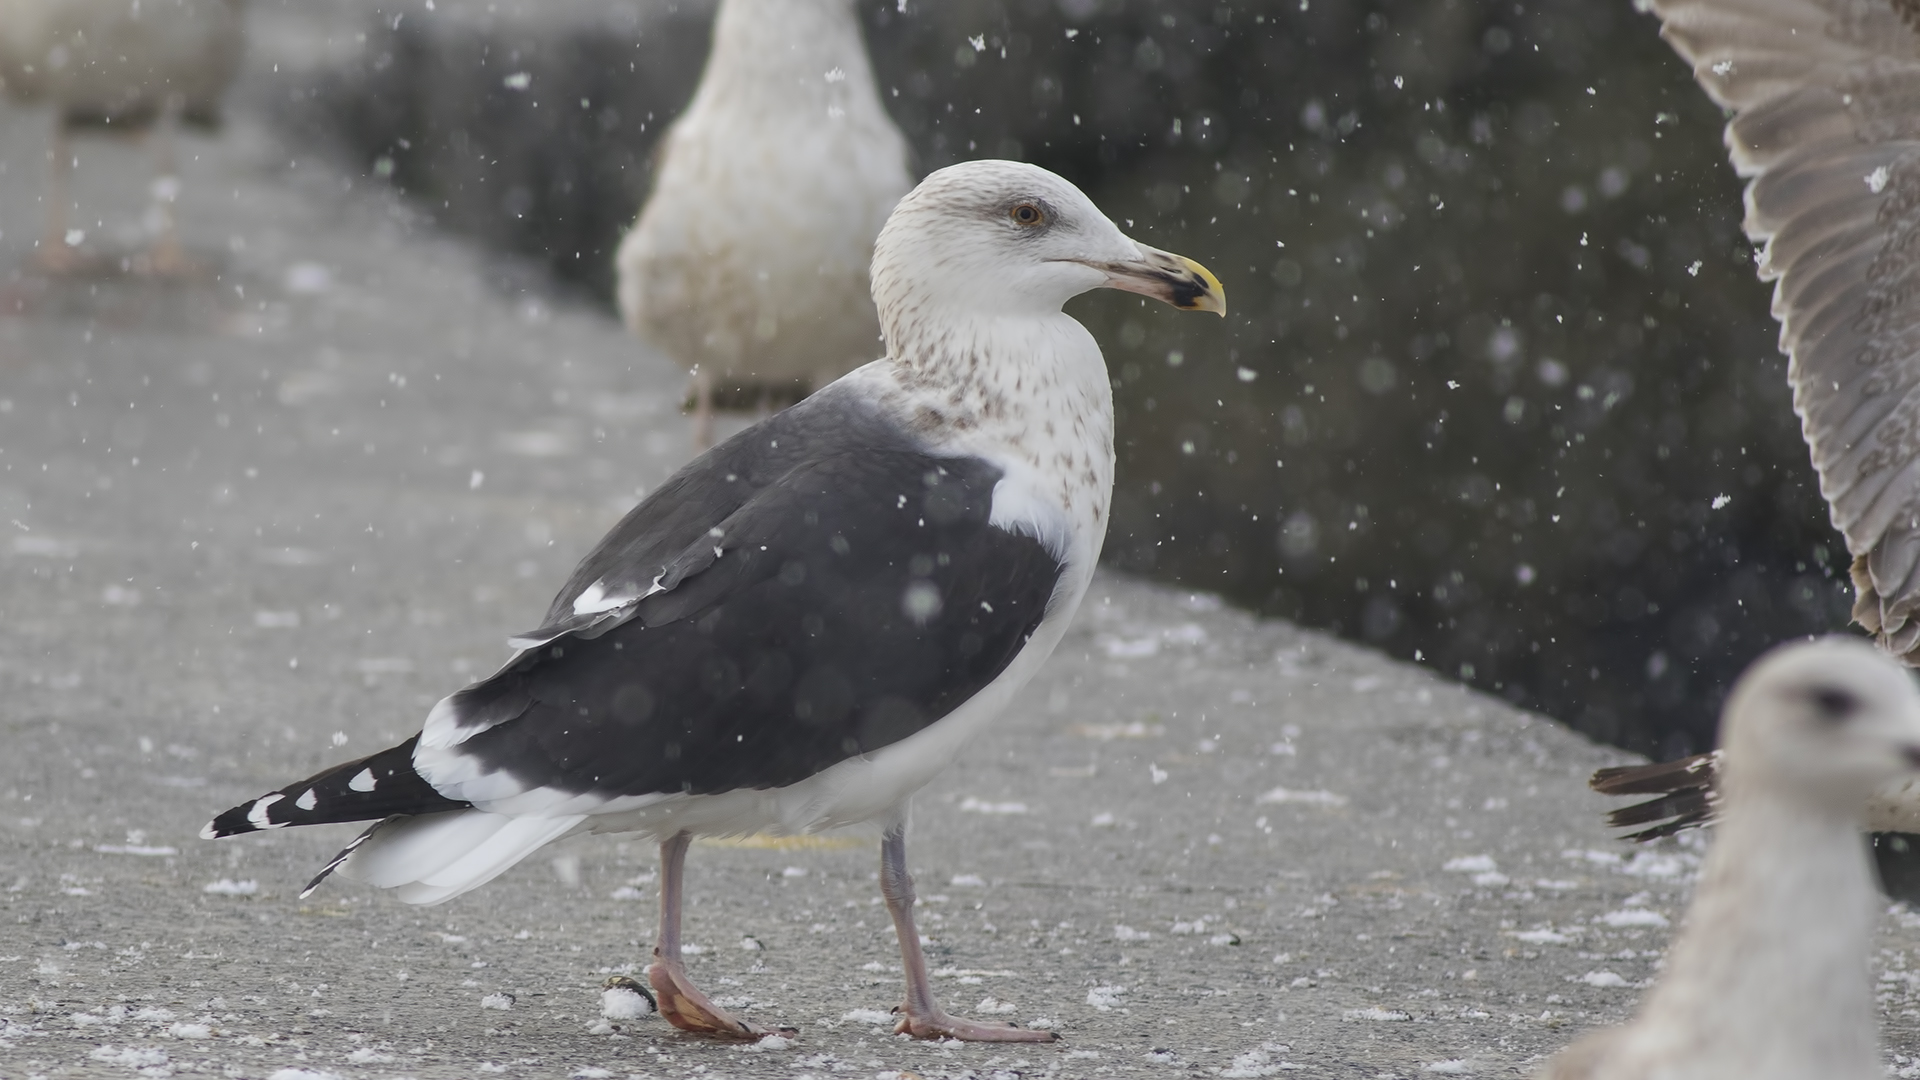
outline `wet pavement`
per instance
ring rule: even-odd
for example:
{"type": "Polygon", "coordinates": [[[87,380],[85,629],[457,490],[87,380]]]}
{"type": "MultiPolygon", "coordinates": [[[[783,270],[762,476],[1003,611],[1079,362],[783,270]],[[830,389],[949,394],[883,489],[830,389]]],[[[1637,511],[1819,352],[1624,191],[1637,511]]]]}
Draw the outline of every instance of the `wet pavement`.
{"type": "MultiPolygon", "coordinates": [[[[434,700],[497,664],[598,534],[687,455],[682,375],[600,312],[539,291],[537,278],[436,232],[419,207],[349,180],[241,107],[221,137],[189,140],[181,221],[204,275],[167,283],[116,274],[51,282],[29,272],[45,116],[0,110],[0,771],[0,1076],[476,1077],[1268,1076],[1517,1075],[1590,1025],[1622,1019],[1650,977],[1699,859],[1694,845],[1632,852],[1605,836],[1584,775],[1624,757],[1542,719],[1327,636],[1223,608],[1213,597],[1103,575],[1055,658],[995,729],[917,799],[910,849],[938,992],[954,1012],[1053,1027],[1060,1043],[1016,1048],[912,1043],[888,1034],[899,968],[868,837],[697,845],[690,859],[690,971],[727,1006],[801,1032],[785,1049],[685,1038],[654,1018],[612,1023],[600,1017],[600,983],[643,966],[651,933],[654,853],[646,843],[594,837],[545,851],[480,891],[427,910],[337,879],[303,902],[299,886],[355,830],[343,825],[204,843],[195,833],[213,811],[413,732],[434,700]]],[[[137,148],[84,143],[80,195],[101,220],[89,242],[110,261],[133,246],[144,174],[137,148]]],[[[1891,1050],[1920,1053],[1920,917],[1890,913],[1875,970],[1891,1050]]],[[[271,88],[272,47],[261,47],[248,85],[271,88]]],[[[261,7],[265,40],[292,17],[261,7]]]]}

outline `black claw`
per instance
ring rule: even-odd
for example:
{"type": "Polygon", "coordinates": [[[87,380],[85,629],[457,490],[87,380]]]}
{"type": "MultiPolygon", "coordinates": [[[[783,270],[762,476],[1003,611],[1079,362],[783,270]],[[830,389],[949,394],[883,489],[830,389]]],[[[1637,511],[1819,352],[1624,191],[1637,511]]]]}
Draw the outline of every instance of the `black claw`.
{"type": "Polygon", "coordinates": [[[603,984],[603,989],[626,989],[640,994],[646,999],[656,1015],[660,1012],[657,999],[647,985],[628,976],[622,975],[614,975],[606,979],[603,984]]]}

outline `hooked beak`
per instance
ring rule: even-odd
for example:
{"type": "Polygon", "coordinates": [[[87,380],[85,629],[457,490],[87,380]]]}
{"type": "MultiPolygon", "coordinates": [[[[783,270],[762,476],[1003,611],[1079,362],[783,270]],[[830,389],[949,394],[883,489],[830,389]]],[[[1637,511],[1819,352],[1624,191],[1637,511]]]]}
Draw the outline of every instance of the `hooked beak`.
{"type": "Polygon", "coordinates": [[[1137,260],[1086,263],[1108,275],[1102,286],[1135,293],[1158,300],[1184,310],[1209,311],[1224,317],[1227,311],[1224,290],[1218,279],[1202,265],[1191,259],[1140,244],[1141,257],[1137,260]]]}

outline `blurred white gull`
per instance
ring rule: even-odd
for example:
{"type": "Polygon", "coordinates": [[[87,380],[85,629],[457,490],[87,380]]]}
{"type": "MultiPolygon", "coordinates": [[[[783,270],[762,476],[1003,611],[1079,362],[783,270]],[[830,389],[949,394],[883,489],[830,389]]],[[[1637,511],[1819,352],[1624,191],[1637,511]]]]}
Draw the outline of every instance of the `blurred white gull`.
{"type": "MultiPolygon", "coordinates": [[[[1903,663],[1920,666],[1920,361],[1920,6],[1908,0],[1640,0],[1662,20],[1662,35],[1693,67],[1696,78],[1714,101],[1734,113],[1724,135],[1736,172],[1747,178],[1745,230],[1765,250],[1758,272],[1776,283],[1772,311],[1780,322],[1796,409],[1834,525],[1847,540],[1856,595],[1852,617],[1903,663]]],[[[1604,794],[1661,796],[1613,814],[1614,825],[1649,826],[1634,837],[1647,840],[1711,820],[1716,758],[1703,754],[1679,762],[1598,772],[1592,785],[1604,794]]],[[[1920,792],[1905,783],[1880,794],[1870,811],[1869,827],[1876,831],[1920,831],[1920,792]]]]}
{"type": "Polygon", "coordinates": [[[904,139],[881,105],[851,0],[722,0],[706,68],[692,103],[663,138],[651,196],[617,252],[618,298],[624,319],[640,336],[695,372],[695,447],[710,445],[715,399],[751,406],[796,400],[880,354],[880,331],[867,280],[874,240],[895,204],[912,185],[904,139]]]}
{"type": "Polygon", "coordinates": [[[1877,1080],[1883,1073],[1867,966],[1878,906],[1862,832],[1868,798],[1888,782],[1920,772],[1920,692],[1903,668],[1864,642],[1834,638],[1778,648],[1757,661],[1735,685],[1722,717],[1722,818],[1683,927],[1668,953],[1661,979],[1630,1024],[1586,1037],[1555,1057],[1540,1075],[1543,1080],[1877,1080]]]}
{"type": "Polygon", "coordinates": [[[74,161],[69,135],[76,129],[154,133],[156,164],[150,225],[154,240],[140,267],[157,273],[176,273],[190,268],[178,240],[173,211],[180,184],[175,174],[174,138],[181,122],[210,126],[218,123],[220,98],[237,73],[244,44],[244,0],[0,0],[0,81],[8,97],[21,104],[50,103],[55,111],[44,234],[36,253],[42,268],[63,273],[86,265],[78,248],[81,234],[69,234],[70,176],[74,161]]]}

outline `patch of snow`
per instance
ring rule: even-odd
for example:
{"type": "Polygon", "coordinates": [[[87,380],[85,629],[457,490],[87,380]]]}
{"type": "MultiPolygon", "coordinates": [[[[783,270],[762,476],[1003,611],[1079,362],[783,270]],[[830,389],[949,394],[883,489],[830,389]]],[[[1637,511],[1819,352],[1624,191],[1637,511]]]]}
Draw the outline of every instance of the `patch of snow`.
{"type": "Polygon", "coordinates": [[[1580,977],[1579,981],[1593,987],[1606,988],[1617,988],[1631,985],[1626,979],[1616,973],[1602,970],[1588,972],[1580,977]]]}
{"type": "Polygon", "coordinates": [[[1276,787],[1258,796],[1255,800],[1257,804],[1279,804],[1284,803],[1313,805],[1329,808],[1345,806],[1349,800],[1344,796],[1325,790],[1297,791],[1282,787],[1276,787]]]}
{"type": "Polygon", "coordinates": [[[1220,1071],[1218,1075],[1229,1080],[1249,1080],[1255,1078],[1272,1076],[1284,1071],[1303,1070],[1304,1066],[1281,1060],[1275,1061],[1275,1055],[1285,1053],[1290,1049],[1286,1044],[1264,1043],[1259,1047],[1237,1055],[1226,1069],[1220,1071]]]}
{"type": "Polygon", "coordinates": [[[238,896],[252,896],[258,892],[258,884],[256,880],[250,879],[236,881],[231,879],[222,878],[203,886],[203,893],[215,895],[238,896]]]}
{"type": "Polygon", "coordinates": [[[151,1068],[166,1065],[170,1059],[167,1054],[162,1050],[131,1047],[117,1048],[110,1045],[103,1045],[92,1051],[88,1056],[93,1060],[134,1069],[151,1068]]]}
{"type": "Polygon", "coordinates": [[[1128,991],[1125,986],[1110,985],[1096,987],[1088,991],[1085,1003],[1100,1011],[1108,1011],[1118,1005],[1121,997],[1128,991]]]}
{"type": "Polygon", "coordinates": [[[1684,852],[1669,853],[1645,850],[1635,851],[1631,859],[1617,868],[1619,873],[1659,880],[1669,880],[1681,878],[1699,866],[1700,860],[1697,856],[1684,852]]]}
{"type": "Polygon", "coordinates": [[[890,1013],[875,1009],[860,1008],[848,1011],[842,1015],[841,1020],[873,1025],[892,1024],[895,1018],[890,1013]]]}
{"type": "Polygon", "coordinates": [[[1492,856],[1481,854],[1453,858],[1444,864],[1442,869],[1449,872],[1468,873],[1488,873],[1497,871],[1497,865],[1492,856]]]}
{"type": "Polygon", "coordinates": [[[1020,815],[1028,813],[1027,805],[1020,802],[988,802],[972,797],[967,797],[958,805],[961,811],[993,815],[1020,815]]]}
{"type": "Polygon", "coordinates": [[[1342,1019],[1348,1021],[1403,1022],[1412,1020],[1411,1015],[1403,1011],[1383,1009],[1377,1006],[1361,1009],[1345,1010],[1342,1014],[1342,1019]]]}
{"type": "Polygon", "coordinates": [[[601,1014],[608,1019],[619,1021],[635,1020],[652,1014],[654,1009],[645,996],[634,990],[624,987],[615,986],[604,989],[601,996],[601,1014]]]}
{"type": "Polygon", "coordinates": [[[1159,637],[1147,637],[1135,639],[1121,639],[1109,637],[1101,637],[1099,644],[1109,657],[1115,659],[1143,659],[1157,655],[1161,646],[1159,637]]]}
{"type": "Polygon", "coordinates": [[[1625,908],[1600,915],[1594,921],[1616,928],[1637,927],[1665,927],[1669,925],[1669,919],[1658,912],[1643,908],[1625,908]]]}
{"type": "Polygon", "coordinates": [[[506,993],[496,992],[482,997],[480,1001],[480,1008],[503,1011],[511,1010],[515,1002],[514,996],[506,993]]]}

